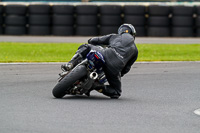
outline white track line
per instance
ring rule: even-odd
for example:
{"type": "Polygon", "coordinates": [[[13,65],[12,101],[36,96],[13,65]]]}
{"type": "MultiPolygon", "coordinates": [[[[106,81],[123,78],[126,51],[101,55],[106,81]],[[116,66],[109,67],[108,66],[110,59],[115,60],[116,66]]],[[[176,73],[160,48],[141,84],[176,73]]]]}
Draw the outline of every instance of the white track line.
{"type": "Polygon", "coordinates": [[[200,116],[200,109],[198,109],[194,111],[195,114],[200,116]]]}

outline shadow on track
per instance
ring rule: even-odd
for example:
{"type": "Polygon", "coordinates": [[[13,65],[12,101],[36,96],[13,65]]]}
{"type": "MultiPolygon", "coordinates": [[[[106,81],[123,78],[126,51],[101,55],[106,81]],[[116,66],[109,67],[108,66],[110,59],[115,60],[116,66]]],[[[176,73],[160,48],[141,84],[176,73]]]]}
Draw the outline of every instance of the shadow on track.
{"type": "Polygon", "coordinates": [[[61,98],[54,98],[52,99],[59,100],[63,100],[61,101],[66,100],[70,100],[75,101],[73,100],[80,101],[78,100],[83,101],[112,101],[112,102],[116,101],[121,103],[122,102],[134,102],[137,100],[130,98],[125,98],[123,97],[122,99],[122,97],[118,99],[112,99],[109,97],[104,96],[100,96],[94,95],[89,97],[84,95],[83,96],[79,95],[81,96],[77,95],[66,95],[65,97],[61,98]]]}
{"type": "Polygon", "coordinates": [[[102,96],[88,96],[90,97],[86,96],[82,95],[84,96],[79,95],[81,96],[76,95],[72,96],[74,95],[70,96],[72,95],[67,95],[61,99],[68,100],[114,100],[108,97],[102,96]]]}

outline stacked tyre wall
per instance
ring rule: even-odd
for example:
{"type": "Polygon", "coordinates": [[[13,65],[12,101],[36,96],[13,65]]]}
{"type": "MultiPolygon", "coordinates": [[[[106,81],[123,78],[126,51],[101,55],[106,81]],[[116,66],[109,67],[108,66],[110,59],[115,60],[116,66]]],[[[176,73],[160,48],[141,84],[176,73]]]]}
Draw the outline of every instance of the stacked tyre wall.
{"type": "Polygon", "coordinates": [[[172,36],[175,37],[190,37],[194,36],[194,28],[193,30],[194,20],[193,16],[194,12],[194,8],[189,6],[173,6],[172,9],[172,36]]]}
{"type": "Polygon", "coordinates": [[[148,27],[147,32],[148,30],[147,35],[150,36],[166,37],[170,36],[170,17],[169,19],[170,11],[170,7],[168,6],[158,6],[150,5],[148,8],[148,16],[149,14],[147,22],[148,27]]]}
{"type": "Polygon", "coordinates": [[[31,35],[49,35],[51,34],[50,30],[51,32],[51,17],[50,13],[51,9],[50,5],[29,5],[28,16],[28,34],[31,35]]]}
{"type": "Polygon", "coordinates": [[[116,33],[119,26],[124,23],[130,23],[134,25],[137,32],[137,36],[160,37],[200,37],[200,6],[169,5],[116,5],[108,5],[104,5],[86,4],[88,5],[78,4],[75,5],[71,4],[67,5],[49,4],[31,4],[27,5],[13,4],[6,5],[0,5],[0,35],[38,35],[71,36],[95,36],[108,34],[112,33],[116,33]]]}
{"type": "Polygon", "coordinates": [[[146,7],[141,5],[135,6],[137,5],[126,5],[126,7],[125,5],[123,9],[124,17],[124,23],[129,23],[133,25],[134,25],[135,28],[137,33],[137,36],[146,36],[146,20],[145,16],[146,12],[146,7]]]}
{"type": "Polygon", "coordinates": [[[0,5],[0,35],[3,34],[3,26],[2,28],[3,24],[3,7],[4,6],[0,5]]]}
{"type": "Polygon", "coordinates": [[[118,5],[102,5],[104,6],[100,6],[100,35],[103,35],[112,33],[116,33],[118,29],[118,28],[122,23],[122,16],[121,18],[122,11],[122,6],[118,5]]]}
{"type": "Polygon", "coordinates": [[[53,5],[52,8],[52,35],[59,36],[67,36],[74,35],[74,13],[75,11],[74,6],[70,5],[53,5]]]}
{"type": "Polygon", "coordinates": [[[196,14],[197,16],[195,22],[196,36],[199,37],[200,37],[200,6],[196,8],[196,14]]]}
{"type": "Polygon", "coordinates": [[[4,14],[5,12],[4,23],[4,29],[5,27],[4,33],[8,35],[25,35],[27,30],[26,26],[27,22],[27,17],[26,15],[27,11],[27,7],[24,5],[7,5],[6,7],[5,5],[5,10],[4,14]]]}
{"type": "Polygon", "coordinates": [[[76,7],[76,24],[75,22],[76,35],[83,36],[91,36],[95,35],[94,36],[99,34],[98,27],[98,6],[96,5],[79,5],[77,6],[76,7]]]}

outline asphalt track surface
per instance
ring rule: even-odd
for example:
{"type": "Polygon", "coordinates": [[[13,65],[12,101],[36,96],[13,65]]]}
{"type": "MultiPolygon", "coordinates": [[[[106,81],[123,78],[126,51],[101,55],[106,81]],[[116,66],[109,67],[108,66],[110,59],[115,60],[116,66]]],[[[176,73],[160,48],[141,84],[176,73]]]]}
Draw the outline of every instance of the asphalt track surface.
{"type": "Polygon", "coordinates": [[[37,64],[0,64],[0,132],[3,133],[103,133],[101,132],[108,133],[199,133],[200,129],[200,117],[193,112],[200,107],[200,62],[167,62],[141,63],[136,62],[133,66],[130,72],[122,78],[123,88],[122,96],[116,100],[108,98],[97,92],[92,92],[91,97],[81,96],[66,96],[62,99],[55,99],[51,93],[52,89],[56,83],[57,74],[60,72],[60,67],[61,63],[37,64]]]}
{"type": "MultiPolygon", "coordinates": [[[[150,63],[136,63],[128,74],[122,78],[123,88],[122,96],[117,100],[113,100],[102,95],[94,91],[91,97],[81,96],[67,96],[62,99],[56,99],[52,96],[51,92],[56,83],[56,79],[60,70],[61,63],[33,64],[0,64],[0,133],[7,133],[72,133],[103,133],[101,132],[110,133],[147,133],[199,133],[200,129],[199,122],[200,124],[200,109],[200,81],[200,62],[164,62],[150,63]]],[[[48,36],[44,37],[34,36],[0,36],[0,42],[42,42],[46,43],[57,42],[65,42],[86,43],[89,37],[56,37],[48,36]]],[[[199,44],[200,38],[148,38],[136,37],[136,43],[175,44],[199,44]]]]}

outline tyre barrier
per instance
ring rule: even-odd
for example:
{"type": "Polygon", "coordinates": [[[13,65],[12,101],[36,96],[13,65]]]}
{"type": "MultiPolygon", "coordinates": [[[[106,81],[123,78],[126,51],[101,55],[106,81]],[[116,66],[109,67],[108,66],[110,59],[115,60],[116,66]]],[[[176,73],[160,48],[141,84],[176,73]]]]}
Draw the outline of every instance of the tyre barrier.
{"type": "Polygon", "coordinates": [[[39,5],[35,4],[37,5],[29,5],[28,15],[29,13],[28,22],[28,34],[31,35],[49,35],[51,34],[50,30],[51,20],[50,10],[51,12],[51,6],[47,4],[39,5]]]}
{"type": "Polygon", "coordinates": [[[144,6],[129,5],[125,5],[123,8],[124,14],[124,23],[129,23],[133,25],[134,25],[134,28],[135,26],[137,36],[146,36],[146,20],[145,16],[146,12],[146,7],[144,6]]]}
{"type": "Polygon", "coordinates": [[[64,5],[52,4],[54,5],[46,4],[31,4],[27,5],[19,4],[10,4],[6,5],[0,5],[0,35],[45,35],[66,36],[70,36],[74,35],[81,36],[93,36],[109,34],[113,33],[117,33],[118,28],[121,24],[126,23],[131,23],[135,28],[138,36],[163,37],[200,37],[200,6],[190,6],[176,5],[172,6],[156,5],[150,5],[146,6],[142,5],[86,5],[64,5]]]}
{"type": "Polygon", "coordinates": [[[172,27],[171,25],[172,29],[172,33],[171,31],[173,37],[190,37],[194,36],[194,32],[193,28],[194,20],[193,16],[194,12],[194,8],[190,6],[172,6],[172,22],[171,20],[172,27]]]}
{"type": "Polygon", "coordinates": [[[25,5],[8,5],[6,6],[5,7],[5,11],[4,13],[6,14],[4,22],[5,26],[5,34],[8,35],[25,35],[27,33],[26,30],[27,19],[26,16],[27,10],[27,6],[25,5]]]}
{"type": "Polygon", "coordinates": [[[98,11],[99,9],[97,5],[77,5],[76,8],[76,35],[83,36],[95,36],[99,34],[98,25],[98,11]]]}
{"type": "Polygon", "coordinates": [[[3,7],[4,9],[3,5],[0,5],[0,35],[3,34],[3,7]]]}
{"type": "Polygon", "coordinates": [[[102,5],[99,10],[100,14],[100,33],[98,34],[102,35],[114,33],[118,33],[117,32],[118,27],[122,24],[122,20],[121,16],[122,12],[122,6],[118,5],[102,5]]]}
{"type": "Polygon", "coordinates": [[[197,37],[200,37],[200,6],[197,6],[196,9],[196,14],[195,27],[195,32],[197,37]]]}
{"type": "Polygon", "coordinates": [[[168,6],[164,6],[150,5],[148,8],[148,16],[149,14],[147,21],[147,25],[148,29],[147,36],[154,37],[166,37],[170,36],[170,27],[169,29],[170,23],[169,15],[170,13],[170,7],[168,6]]]}
{"type": "Polygon", "coordinates": [[[65,36],[74,35],[74,13],[75,11],[74,6],[70,5],[53,5],[52,8],[52,35],[61,36],[65,36]]]}

